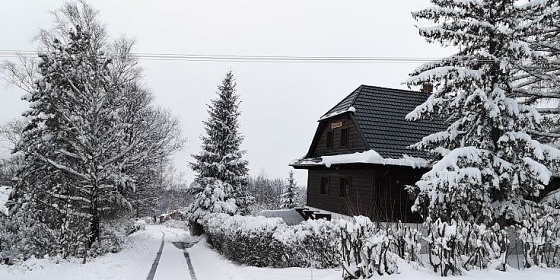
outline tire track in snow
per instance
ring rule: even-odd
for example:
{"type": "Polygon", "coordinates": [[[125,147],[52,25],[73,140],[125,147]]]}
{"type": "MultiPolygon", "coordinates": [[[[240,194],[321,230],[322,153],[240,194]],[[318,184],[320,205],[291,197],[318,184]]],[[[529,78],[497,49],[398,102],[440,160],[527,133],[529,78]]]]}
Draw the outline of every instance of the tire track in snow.
{"type": "Polygon", "coordinates": [[[186,259],[190,274],[192,280],[197,280],[194,270],[189,254],[186,250],[187,249],[183,249],[183,253],[185,258],[186,259]]]}
{"type": "Polygon", "coordinates": [[[150,271],[146,279],[147,280],[153,280],[157,267],[159,263],[164,246],[165,242],[165,232],[161,231],[163,235],[162,234],[162,239],[160,247],[156,255],[156,257],[153,263],[150,271]]]}

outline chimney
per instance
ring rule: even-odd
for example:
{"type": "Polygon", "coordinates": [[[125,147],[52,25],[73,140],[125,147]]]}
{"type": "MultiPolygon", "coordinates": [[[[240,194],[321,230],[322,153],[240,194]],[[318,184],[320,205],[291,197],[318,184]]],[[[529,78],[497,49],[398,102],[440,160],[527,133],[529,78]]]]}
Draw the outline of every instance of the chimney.
{"type": "Polygon", "coordinates": [[[422,85],[422,90],[421,88],[420,92],[426,94],[431,94],[433,91],[433,85],[429,83],[426,83],[422,85]]]}

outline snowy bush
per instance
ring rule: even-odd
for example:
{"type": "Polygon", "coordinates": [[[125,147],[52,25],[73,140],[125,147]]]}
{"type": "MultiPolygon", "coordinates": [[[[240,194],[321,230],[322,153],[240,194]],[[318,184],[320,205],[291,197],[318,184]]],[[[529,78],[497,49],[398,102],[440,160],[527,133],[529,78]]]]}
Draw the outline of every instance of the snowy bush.
{"type": "Polygon", "coordinates": [[[425,224],[428,228],[428,231],[424,238],[428,242],[429,264],[435,272],[443,276],[448,276],[450,272],[453,274],[460,274],[463,269],[468,270],[475,268],[487,268],[491,264],[498,265],[498,268],[505,270],[506,260],[508,252],[509,241],[506,232],[500,228],[497,224],[490,228],[485,226],[459,220],[459,221],[444,222],[439,219],[434,221],[429,218],[425,224]]]}
{"type": "Polygon", "coordinates": [[[205,231],[208,237],[209,243],[217,250],[228,259],[244,264],[262,267],[283,267],[285,261],[284,247],[281,242],[272,237],[277,228],[286,226],[280,218],[270,218],[245,216],[230,216],[226,214],[209,214],[205,220],[205,231]]]}
{"type": "Polygon", "coordinates": [[[127,237],[129,233],[135,231],[135,223],[128,219],[123,219],[102,223],[101,224],[101,229],[100,236],[99,240],[92,245],[90,250],[88,250],[88,257],[96,257],[110,252],[112,253],[116,253],[122,250],[127,237]]]}
{"type": "Polygon", "coordinates": [[[524,258],[524,267],[540,266],[545,267],[560,267],[560,224],[558,220],[560,217],[560,210],[545,206],[544,208],[532,214],[517,227],[517,234],[522,246],[522,250],[524,258]]]}
{"type": "Polygon", "coordinates": [[[337,267],[340,262],[340,254],[338,249],[340,245],[340,232],[335,223],[321,219],[319,220],[309,220],[293,226],[285,227],[278,227],[273,236],[275,239],[281,241],[286,247],[284,251],[289,264],[292,266],[324,268],[331,267],[337,267]]]}
{"type": "Polygon", "coordinates": [[[295,266],[304,267],[312,266],[321,268],[338,266],[339,260],[338,248],[339,244],[338,230],[332,222],[326,221],[308,221],[295,226],[288,226],[279,218],[272,218],[245,216],[230,216],[226,214],[210,214],[205,220],[205,231],[208,237],[208,242],[226,258],[239,263],[263,267],[291,267],[295,266]]]}
{"type": "Polygon", "coordinates": [[[367,279],[372,277],[376,273],[380,275],[388,274],[392,274],[398,271],[397,262],[398,256],[390,249],[394,239],[389,229],[383,229],[375,225],[369,218],[362,216],[357,216],[351,221],[341,220],[339,224],[341,231],[341,246],[340,248],[342,260],[343,274],[344,279],[367,279]]]}
{"type": "Polygon", "coordinates": [[[413,228],[409,226],[406,226],[399,221],[393,227],[389,227],[387,233],[393,235],[395,240],[394,249],[397,255],[401,258],[405,260],[410,263],[421,263],[421,258],[420,252],[422,248],[421,242],[423,237],[422,233],[417,229],[413,228]]]}

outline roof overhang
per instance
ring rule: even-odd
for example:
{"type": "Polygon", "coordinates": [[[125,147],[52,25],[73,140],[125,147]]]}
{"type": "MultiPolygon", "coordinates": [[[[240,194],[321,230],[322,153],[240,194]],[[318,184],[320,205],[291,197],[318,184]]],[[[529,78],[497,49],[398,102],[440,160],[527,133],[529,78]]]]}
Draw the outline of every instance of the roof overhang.
{"type": "Polygon", "coordinates": [[[349,154],[344,154],[328,156],[322,156],[314,158],[303,158],[294,161],[289,165],[297,169],[309,169],[315,167],[325,167],[330,168],[331,166],[346,165],[385,165],[402,166],[414,168],[426,168],[430,166],[430,164],[428,160],[421,158],[404,155],[400,158],[395,159],[393,158],[384,158],[373,150],[371,150],[349,154]]]}

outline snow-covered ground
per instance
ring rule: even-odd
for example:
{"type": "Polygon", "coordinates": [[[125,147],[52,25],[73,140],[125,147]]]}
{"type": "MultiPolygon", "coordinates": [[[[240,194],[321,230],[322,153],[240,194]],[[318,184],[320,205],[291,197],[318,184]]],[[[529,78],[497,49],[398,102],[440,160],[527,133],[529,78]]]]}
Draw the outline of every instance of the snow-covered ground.
{"type": "MultiPolygon", "coordinates": [[[[24,265],[12,266],[0,266],[0,280],[20,280],[24,279],[35,280],[52,280],[77,279],[81,280],[124,279],[146,279],[151,270],[162,243],[162,236],[165,240],[162,253],[153,279],[191,279],[189,267],[181,246],[177,242],[191,242],[195,240],[185,231],[158,225],[148,225],[146,229],[133,234],[124,250],[118,253],[106,255],[98,258],[85,264],[81,264],[79,260],[66,261],[56,264],[51,260],[29,260],[24,265]]],[[[305,268],[297,268],[277,269],[250,267],[233,264],[208,247],[202,240],[190,248],[185,249],[190,258],[195,275],[198,280],[301,280],[307,279],[332,280],[341,280],[341,270],[329,269],[320,270],[305,268]]],[[[505,273],[497,271],[472,271],[458,277],[452,277],[449,279],[474,280],[502,279],[525,280],[529,279],[533,280],[560,279],[560,270],[536,268],[522,271],[512,269],[505,273]]],[[[443,279],[426,268],[416,269],[403,262],[400,266],[401,274],[381,277],[381,279],[443,279]]]]}

